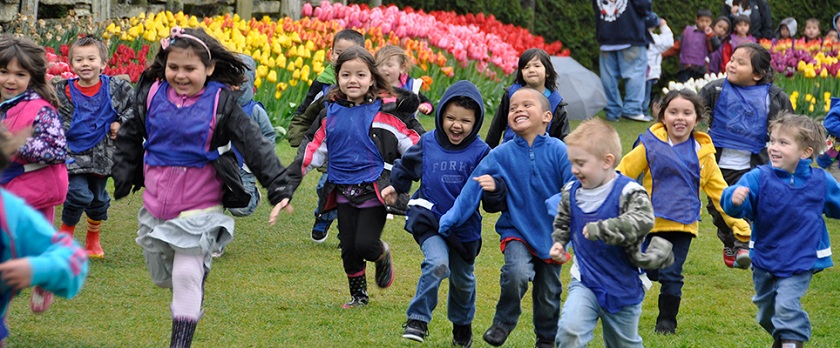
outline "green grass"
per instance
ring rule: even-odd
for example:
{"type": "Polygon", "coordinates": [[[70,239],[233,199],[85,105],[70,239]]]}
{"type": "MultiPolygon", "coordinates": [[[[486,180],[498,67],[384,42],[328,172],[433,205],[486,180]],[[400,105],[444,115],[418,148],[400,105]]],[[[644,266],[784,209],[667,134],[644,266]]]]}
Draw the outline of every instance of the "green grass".
{"type": "MultiPolygon", "coordinates": [[[[282,215],[276,227],[268,227],[269,204],[263,203],[253,216],[237,219],[235,241],[229,245],[224,256],[215,261],[206,287],[205,314],[198,327],[194,347],[417,347],[400,337],[407,306],[413,295],[420,272],[421,252],[409,234],[402,229],[404,221],[400,216],[387,223],[382,238],[390,243],[395,255],[396,279],[392,288],[381,290],[370,284],[371,305],[363,309],[343,310],[340,305],[350,299],[337,245],[335,224],[327,242],[318,246],[309,240],[318,174],[306,176],[293,202],[295,213],[282,215]]],[[[107,259],[93,261],[87,282],[78,297],[70,301],[58,298],[49,311],[41,315],[33,315],[28,308],[29,289],[12,303],[7,320],[12,334],[8,341],[10,347],[162,347],[168,344],[170,329],[170,291],[154,287],[144,266],[140,247],[134,243],[137,227],[136,214],[142,203],[140,193],[112,203],[109,220],[103,224],[102,237],[107,259]]],[[[772,340],[754,320],[756,310],[751,301],[753,290],[750,271],[726,269],[721,259],[721,245],[716,237],[708,216],[704,211],[700,236],[694,241],[685,266],[685,285],[677,335],[661,336],[653,333],[659,287],[656,283],[644,299],[639,332],[648,347],[750,347],[769,346],[772,340]]],[[[476,265],[478,295],[474,325],[475,347],[489,347],[480,337],[491,323],[499,291],[498,280],[503,258],[498,248],[498,237],[493,228],[498,214],[484,214],[484,247],[476,265]]],[[[831,347],[840,342],[840,320],[834,313],[840,306],[840,282],[836,267],[815,275],[803,303],[813,322],[812,347],[831,347]]],[[[448,347],[451,339],[451,325],[446,318],[445,282],[425,347],[448,347]]],[[[528,347],[534,344],[530,291],[522,302],[523,314],[506,347],[528,347]]],[[[621,134],[626,152],[637,135],[645,130],[647,124],[623,121],[614,124],[621,134]]],[[[276,148],[284,164],[289,164],[295,153],[285,142],[276,148]]],[[[603,347],[603,341],[598,328],[591,347],[603,347]]],[[[829,227],[836,242],[838,224],[832,221],[829,227]]],[[[562,277],[564,288],[568,283],[568,267],[564,267],[562,277]]],[[[427,128],[433,128],[432,117],[422,117],[427,128]]],[[[77,232],[83,240],[84,232],[80,225],[77,232]]]]}

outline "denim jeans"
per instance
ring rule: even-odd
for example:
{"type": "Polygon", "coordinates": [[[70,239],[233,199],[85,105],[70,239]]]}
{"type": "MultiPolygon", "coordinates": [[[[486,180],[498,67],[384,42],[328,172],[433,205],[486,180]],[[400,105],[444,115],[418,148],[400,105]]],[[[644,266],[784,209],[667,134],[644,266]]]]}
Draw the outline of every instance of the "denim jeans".
{"type": "MultiPolygon", "coordinates": [[[[314,210],[314,216],[322,220],[329,221],[334,221],[337,217],[337,210],[335,209],[321,213],[319,203],[314,210]]],[[[327,192],[323,192],[323,188],[328,179],[328,174],[324,173],[320,178],[316,187],[316,192],[319,198],[319,201],[325,198],[324,195],[328,194],[327,192]]]]}
{"type": "Polygon", "coordinates": [[[646,272],[652,280],[658,279],[661,285],[660,293],[674,296],[681,297],[681,291],[684,285],[683,276],[682,272],[693,237],[692,233],[680,232],[661,232],[648,235],[646,243],[654,236],[658,236],[667,240],[673,244],[674,263],[668,267],[656,270],[646,270],[646,272]]]}
{"type": "Polygon", "coordinates": [[[511,330],[516,327],[521,311],[521,301],[528,288],[528,282],[533,282],[533,318],[534,330],[538,338],[551,340],[556,334],[560,308],[560,297],[562,290],[562,285],[559,277],[562,265],[547,263],[533,255],[525,244],[519,241],[508,241],[504,253],[505,262],[501,269],[500,282],[501,291],[496,308],[493,324],[511,330]]]}
{"type": "Polygon", "coordinates": [[[811,335],[811,327],[808,314],[801,308],[801,299],[805,294],[808,288],[813,274],[809,272],[800,273],[786,278],[777,277],[766,271],[753,268],[753,279],[756,293],[752,300],[758,308],[756,319],[761,326],[777,340],[783,340],[808,341],[811,335]]]}
{"type": "Polygon", "coordinates": [[[644,99],[647,63],[646,46],[632,46],[626,49],[615,51],[601,51],[599,63],[601,80],[606,94],[607,104],[605,111],[608,120],[616,120],[623,115],[636,115],[643,114],[643,104],[644,99]],[[619,79],[625,80],[625,97],[623,103],[619,90],[619,79]]]}
{"type": "Polygon", "coordinates": [[[474,272],[474,265],[466,262],[455,252],[450,249],[441,235],[435,235],[426,239],[421,246],[424,256],[424,260],[421,266],[421,275],[418,281],[416,293],[409,305],[407,312],[407,318],[429,323],[432,318],[432,313],[438,302],[438,294],[441,282],[449,276],[448,309],[448,318],[454,325],[467,325],[472,323],[475,314],[476,284],[474,272]]]}
{"type": "Polygon", "coordinates": [[[558,347],[585,347],[593,338],[593,333],[600,317],[602,324],[605,347],[643,347],[642,340],[638,333],[638,326],[642,307],[641,303],[624,307],[618,313],[609,313],[600,305],[594,293],[579,281],[572,279],[570,282],[568,296],[564,303],[555,341],[558,347]]]}
{"type": "Polygon", "coordinates": [[[240,176],[244,187],[251,197],[248,205],[243,208],[234,208],[228,209],[233,216],[242,217],[251,215],[256,209],[259,203],[260,197],[259,189],[256,186],[256,180],[254,174],[248,172],[240,168],[240,176]]]}
{"type": "Polygon", "coordinates": [[[106,189],[107,181],[107,177],[103,177],[90,174],[75,174],[69,176],[69,186],[67,196],[64,204],[61,218],[63,223],[69,226],[75,226],[80,220],[83,212],[92,220],[108,220],[107,211],[110,205],[110,197],[106,189]]]}
{"type": "Polygon", "coordinates": [[[648,116],[652,116],[654,119],[658,117],[658,115],[652,115],[651,104],[651,97],[653,86],[660,80],[656,79],[647,79],[645,85],[645,93],[643,105],[642,104],[643,109],[643,113],[648,116]]]}

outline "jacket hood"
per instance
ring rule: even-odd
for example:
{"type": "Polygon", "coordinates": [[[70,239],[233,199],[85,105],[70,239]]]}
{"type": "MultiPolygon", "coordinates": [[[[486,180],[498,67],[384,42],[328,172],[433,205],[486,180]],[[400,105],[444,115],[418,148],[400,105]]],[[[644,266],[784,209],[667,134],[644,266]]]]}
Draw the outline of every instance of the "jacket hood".
{"type": "Polygon", "coordinates": [[[832,27],[836,30],[840,31],[840,28],[838,28],[837,23],[838,18],[840,18],[840,12],[836,13],[832,19],[832,27]]]}
{"type": "Polygon", "coordinates": [[[468,146],[475,140],[482,125],[485,111],[484,106],[483,99],[479,90],[473,83],[465,80],[461,80],[450,86],[444,93],[440,101],[436,110],[435,121],[435,126],[438,131],[434,132],[437,142],[447,149],[456,149],[468,146]],[[460,96],[466,97],[475,101],[480,106],[480,113],[476,115],[476,121],[471,132],[462,142],[457,145],[452,145],[443,130],[443,114],[447,108],[447,104],[454,98],[460,96]]]}
{"type": "Polygon", "coordinates": [[[792,38],[795,37],[797,28],[797,23],[795,19],[791,17],[790,17],[783,19],[777,27],[776,29],[776,33],[779,33],[782,25],[785,25],[788,29],[790,31],[790,35],[792,38]]]}
{"type": "MultiPolygon", "coordinates": [[[[697,154],[700,159],[710,155],[713,157],[716,151],[710,136],[706,133],[695,130],[693,133],[694,140],[700,144],[700,149],[697,154]]],[[[668,141],[668,136],[667,129],[663,123],[657,122],[648,129],[659,139],[663,141],[668,141]]]]}
{"type": "Polygon", "coordinates": [[[243,106],[250,102],[254,97],[254,86],[256,65],[255,61],[250,55],[240,54],[240,59],[247,67],[244,73],[246,77],[246,81],[241,85],[237,100],[239,104],[243,106]]]}

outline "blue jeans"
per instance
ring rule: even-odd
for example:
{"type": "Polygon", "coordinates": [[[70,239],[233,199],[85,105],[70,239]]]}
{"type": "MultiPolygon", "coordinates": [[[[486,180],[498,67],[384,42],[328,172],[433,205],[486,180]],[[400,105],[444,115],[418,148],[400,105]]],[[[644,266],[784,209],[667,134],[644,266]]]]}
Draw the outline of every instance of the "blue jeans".
{"type": "Polygon", "coordinates": [[[805,294],[808,288],[813,274],[809,272],[800,273],[786,278],[777,277],[766,271],[753,268],[753,279],[756,293],[752,300],[758,308],[756,318],[760,325],[777,340],[783,340],[808,341],[811,335],[811,327],[808,314],[801,308],[801,299],[805,294]]]}
{"type": "Polygon", "coordinates": [[[240,176],[246,192],[249,192],[251,198],[248,205],[243,208],[234,208],[228,209],[233,216],[242,217],[251,215],[256,209],[260,200],[260,195],[259,190],[256,186],[256,180],[254,175],[240,168],[240,176]]]}
{"type": "MultiPolygon", "coordinates": [[[[320,204],[317,204],[314,212],[314,216],[322,220],[329,221],[334,221],[337,217],[337,210],[335,209],[325,212],[321,212],[320,208],[320,204]]],[[[316,187],[316,192],[319,198],[319,201],[325,199],[324,195],[330,194],[327,192],[323,192],[323,188],[328,179],[328,176],[325,172],[320,178],[316,187]]]]}
{"type": "Polygon", "coordinates": [[[643,114],[643,106],[647,65],[646,46],[633,46],[619,51],[601,51],[599,63],[600,69],[600,77],[606,94],[607,104],[605,111],[608,120],[616,120],[623,115],[636,115],[643,114]],[[623,103],[619,90],[619,79],[625,80],[625,97],[623,103]]]}
{"type": "Polygon", "coordinates": [[[80,220],[83,212],[92,220],[108,220],[107,211],[110,205],[110,197],[106,189],[107,181],[107,177],[104,177],[91,174],[75,174],[69,176],[69,186],[61,217],[63,223],[69,226],[75,226],[80,220]]]}
{"type": "Polygon", "coordinates": [[[670,266],[662,269],[654,270],[646,270],[649,276],[653,280],[658,279],[661,285],[660,293],[674,296],[681,297],[681,291],[684,285],[683,276],[682,272],[693,237],[692,233],[680,232],[660,232],[648,235],[646,244],[652,236],[658,236],[667,240],[673,244],[674,263],[670,266]]]}
{"type": "Polygon", "coordinates": [[[424,256],[424,260],[421,266],[422,271],[417,286],[416,293],[409,305],[407,312],[407,318],[429,323],[432,318],[432,312],[437,304],[440,285],[445,278],[449,277],[448,312],[448,318],[454,325],[471,325],[475,313],[476,283],[474,272],[474,265],[466,262],[455,252],[450,250],[444,239],[439,235],[435,235],[426,239],[421,246],[424,256]]]}
{"type": "Polygon", "coordinates": [[[560,297],[562,290],[562,285],[559,277],[562,265],[547,263],[533,255],[525,244],[519,241],[508,241],[504,251],[505,262],[501,269],[500,282],[501,290],[494,317],[493,324],[512,331],[517,324],[521,311],[521,301],[527,291],[529,282],[533,282],[533,317],[534,331],[538,338],[551,340],[556,334],[560,308],[560,297]]]}
{"type": "Polygon", "coordinates": [[[653,87],[658,81],[658,79],[647,79],[645,85],[645,92],[644,101],[642,106],[643,108],[643,113],[648,116],[652,116],[654,118],[658,117],[658,115],[651,115],[652,111],[651,110],[651,96],[653,87]]]}
{"type": "Polygon", "coordinates": [[[602,324],[605,347],[643,347],[641,338],[638,333],[638,326],[642,307],[641,303],[624,307],[618,313],[610,313],[601,307],[594,293],[579,281],[572,279],[569,286],[568,295],[563,307],[555,341],[558,347],[585,347],[593,338],[593,333],[600,317],[602,324]]]}

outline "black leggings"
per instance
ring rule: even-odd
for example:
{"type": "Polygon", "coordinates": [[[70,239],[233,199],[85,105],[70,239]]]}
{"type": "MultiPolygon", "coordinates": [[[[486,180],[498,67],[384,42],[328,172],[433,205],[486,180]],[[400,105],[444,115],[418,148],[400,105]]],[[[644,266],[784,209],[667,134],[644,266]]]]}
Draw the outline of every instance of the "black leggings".
{"type": "Polygon", "coordinates": [[[379,206],[367,208],[356,208],[349,204],[338,204],[338,218],[339,238],[341,245],[341,254],[345,271],[349,275],[355,275],[365,270],[366,261],[375,261],[381,256],[384,250],[380,239],[386,219],[387,213],[384,206],[379,206]]]}
{"type": "MultiPolygon", "coordinates": [[[[717,233],[718,237],[724,245],[726,247],[738,249],[748,249],[749,247],[748,243],[742,242],[736,239],[733,232],[723,219],[720,213],[716,210],[710,198],[707,205],[707,210],[713,219],[713,223],[717,228],[717,233]]],[[[726,169],[722,168],[720,170],[724,179],[728,185],[735,185],[742,176],[749,171],[749,169],[741,170],[726,169]]]]}

